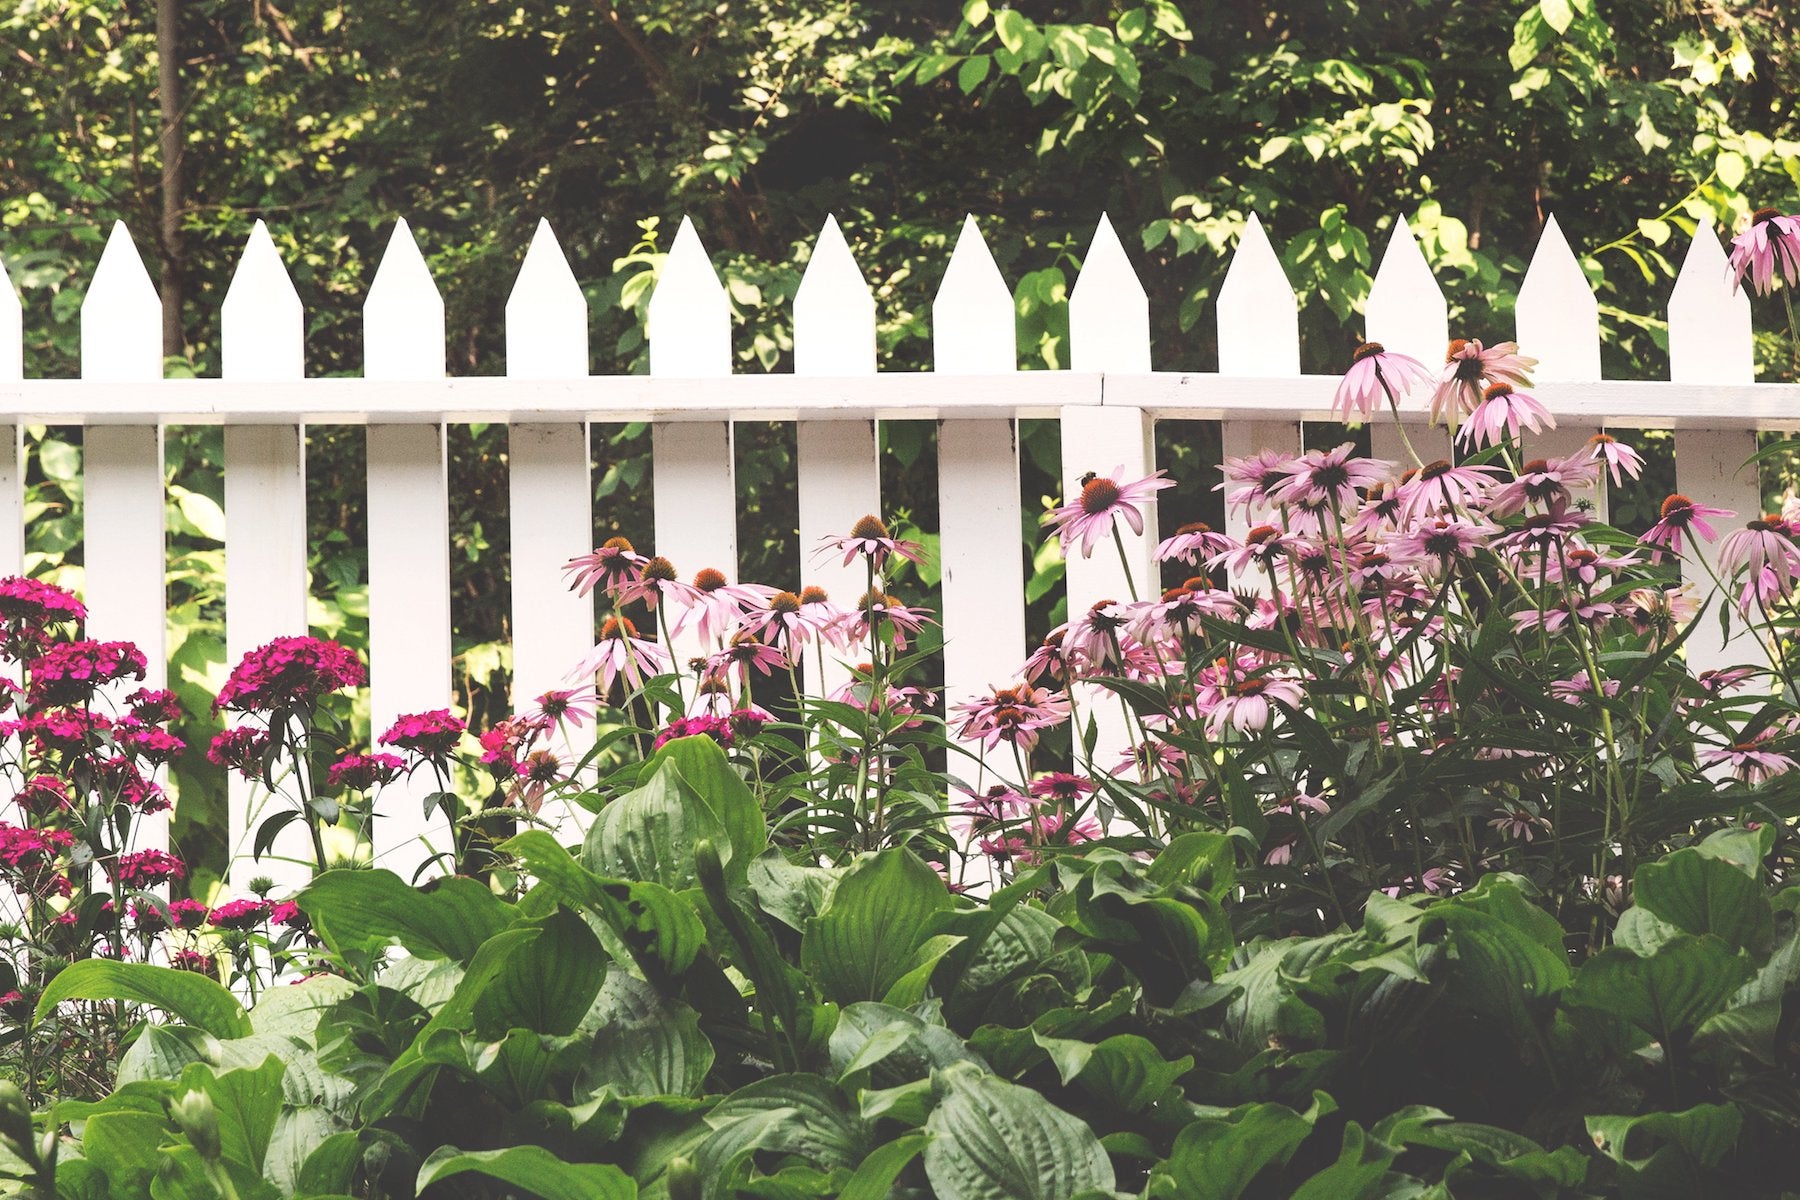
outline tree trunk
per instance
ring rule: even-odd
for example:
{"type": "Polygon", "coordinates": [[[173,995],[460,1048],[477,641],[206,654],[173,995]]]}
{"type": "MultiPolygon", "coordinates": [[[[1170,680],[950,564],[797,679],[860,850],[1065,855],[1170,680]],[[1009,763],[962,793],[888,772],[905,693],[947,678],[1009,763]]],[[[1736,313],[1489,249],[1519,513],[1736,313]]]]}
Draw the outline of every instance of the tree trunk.
{"type": "Polygon", "coordinates": [[[159,235],[163,344],[164,356],[183,356],[186,351],[181,318],[184,297],[186,260],[182,237],[182,219],[184,203],[182,172],[181,101],[178,72],[180,54],[178,16],[180,0],[158,0],[156,38],[158,57],[158,85],[160,112],[161,216],[159,235]]]}

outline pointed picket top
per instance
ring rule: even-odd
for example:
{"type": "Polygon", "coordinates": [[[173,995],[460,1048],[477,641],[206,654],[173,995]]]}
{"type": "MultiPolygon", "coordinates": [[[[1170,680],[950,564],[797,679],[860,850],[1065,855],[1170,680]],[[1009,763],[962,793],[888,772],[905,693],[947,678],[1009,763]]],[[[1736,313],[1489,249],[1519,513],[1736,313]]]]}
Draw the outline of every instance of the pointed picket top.
{"type": "Polygon", "coordinates": [[[834,216],[828,216],[815,244],[794,301],[795,374],[808,375],[864,375],[876,373],[876,320],[874,299],[834,216]]]}
{"type": "Polygon", "coordinates": [[[442,378],[446,367],[444,303],[405,218],[398,218],[364,302],[364,378],[385,380],[412,380],[442,378]]]}
{"type": "Polygon", "coordinates": [[[1366,341],[1381,343],[1386,349],[1411,356],[1433,370],[1442,365],[1449,338],[1446,301],[1404,216],[1398,218],[1378,268],[1364,309],[1366,341]]]}
{"type": "Polygon", "coordinates": [[[1220,290],[1217,304],[1220,374],[1242,376],[1295,376],[1299,375],[1298,306],[1293,288],[1257,214],[1250,213],[1220,290]]]}
{"type": "Polygon", "coordinates": [[[230,284],[221,309],[221,374],[225,379],[255,381],[294,380],[304,378],[304,308],[263,220],[256,220],[230,284]]]}
{"type": "Polygon", "coordinates": [[[1516,301],[1516,338],[1524,355],[1538,359],[1534,379],[1584,381],[1601,379],[1598,301],[1554,215],[1548,217],[1516,301]]]}
{"type": "Polygon", "coordinates": [[[1102,214],[1068,303],[1071,334],[1071,366],[1078,371],[1149,372],[1151,368],[1148,298],[1106,213],[1102,214]]]}
{"type": "Polygon", "coordinates": [[[1733,384],[1755,382],[1750,301],[1744,290],[1731,287],[1727,255],[1709,222],[1697,227],[1668,302],[1670,378],[1676,382],[1733,384]]]}
{"type": "Polygon", "coordinates": [[[933,303],[931,313],[935,370],[941,373],[978,374],[1010,373],[1017,369],[1016,331],[1013,298],[972,215],[966,215],[933,303]]]}
{"type": "Polygon", "coordinates": [[[540,218],[508,299],[505,310],[507,375],[516,378],[582,378],[589,373],[588,309],[586,299],[548,222],[540,218]]]}
{"type": "Polygon", "coordinates": [[[650,374],[677,377],[718,377],[731,375],[731,311],[728,297],[689,218],[684,216],[670,251],[664,261],[647,307],[650,374]]]}
{"type": "Polygon", "coordinates": [[[3,260],[0,260],[0,380],[16,380],[23,378],[22,327],[22,308],[3,260]]]}
{"type": "Polygon", "coordinates": [[[112,382],[138,382],[162,379],[162,337],[160,300],[141,259],[123,222],[115,222],[84,300],[80,314],[82,378],[112,382]]]}

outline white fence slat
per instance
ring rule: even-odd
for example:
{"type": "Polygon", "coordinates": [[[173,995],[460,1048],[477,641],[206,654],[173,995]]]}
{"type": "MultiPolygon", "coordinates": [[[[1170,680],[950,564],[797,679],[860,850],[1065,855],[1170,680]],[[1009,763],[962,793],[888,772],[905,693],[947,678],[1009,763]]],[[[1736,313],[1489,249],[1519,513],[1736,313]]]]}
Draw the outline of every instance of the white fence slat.
{"type": "MultiPolygon", "coordinates": [[[[593,645],[594,629],[592,601],[561,585],[562,569],[569,560],[592,549],[593,532],[591,470],[588,425],[579,421],[526,421],[512,424],[509,433],[509,475],[513,674],[513,707],[520,710],[545,692],[563,687],[568,670],[593,645]]],[[[589,345],[587,302],[547,222],[540,220],[505,309],[508,377],[550,379],[587,376],[589,345]]]]}
{"type": "MultiPolygon", "coordinates": [[[[1025,654],[1022,548],[1018,540],[1021,517],[1016,421],[1004,419],[948,419],[939,421],[938,454],[945,711],[955,717],[954,706],[1018,678],[1025,654]]],[[[939,375],[1010,375],[1018,370],[1013,298],[971,214],[963,223],[931,308],[934,368],[939,375]]],[[[953,759],[950,771],[976,785],[972,764],[953,759]]]]}
{"type": "Polygon", "coordinates": [[[1516,338],[1522,354],[1539,360],[1533,374],[1534,381],[1593,380],[1601,379],[1598,301],[1554,215],[1547,220],[1516,300],[1516,338]]]}
{"type": "MultiPolygon", "coordinates": [[[[1219,292],[1217,318],[1221,376],[1294,377],[1300,375],[1297,306],[1293,289],[1259,219],[1252,212],[1219,292]]],[[[1265,448],[1297,452],[1301,444],[1299,422],[1258,420],[1243,417],[1222,421],[1222,452],[1227,457],[1245,457],[1265,448]]],[[[1241,538],[1250,526],[1240,515],[1228,515],[1227,532],[1241,538]]],[[[1255,586],[1255,580],[1245,579],[1241,586],[1255,586]]]]}
{"type": "MultiPolygon", "coordinates": [[[[85,597],[89,612],[87,635],[96,639],[133,641],[146,656],[146,687],[163,687],[167,678],[162,429],[152,423],[89,427],[83,437],[85,597]]],[[[83,379],[152,384],[162,381],[161,304],[123,222],[115,224],[81,309],[81,366],[83,379]]],[[[136,848],[168,849],[168,813],[144,816],[136,825],[136,848]]],[[[133,688],[116,689],[118,701],[133,688]]]]}
{"type": "MultiPolygon", "coordinates": [[[[874,421],[800,420],[796,425],[800,583],[822,586],[834,602],[850,608],[866,586],[866,569],[859,560],[845,565],[841,554],[819,556],[820,539],[845,533],[864,514],[881,516],[877,435],[874,421]]],[[[795,374],[823,376],[874,376],[876,369],[876,316],[874,300],[835,218],[827,216],[794,301],[795,374]]],[[[815,658],[803,662],[804,685],[810,694],[827,695],[850,679],[846,665],[827,656],[822,673],[815,658]]]]}
{"type": "MultiPolygon", "coordinates": [[[[367,432],[369,605],[372,734],[378,738],[398,715],[447,708],[452,700],[447,460],[444,425],[436,424],[370,425],[367,432]]],[[[442,299],[404,219],[396,225],[364,306],[365,378],[379,381],[442,377],[445,372],[444,312],[442,299]]],[[[426,820],[422,800],[436,785],[426,773],[390,784],[380,794],[372,839],[376,863],[410,879],[431,854],[451,848],[450,831],[440,812],[426,820]]]]}
{"type": "Polygon", "coordinates": [[[1103,212],[1068,302],[1071,333],[1071,366],[1078,372],[1148,372],[1151,368],[1148,298],[1110,221],[1103,212]]]}
{"type": "Polygon", "coordinates": [[[1217,306],[1220,375],[1233,376],[1295,376],[1299,375],[1298,309],[1294,291],[1258,217],[1251,212],[1220,289],[1217,306]]]}
{"type": "MultiPolygon", "coordinates": [[[[709,566],[736,580],[737,550],[734,436],[730,421],[660,422],[652,426],[655,552],[669,560],[684,579],[709,566]]],[[[689,218],[684,217],[650,297],[648,315],[650,375],[681,379],[712,380],[732,375],[730,302],[689,218]]],[[[676,639],[675,653],[678,666],[703,650],[696,633],[689,631],[676,639]]],[[[707,394],[715,385],[696,384],[696,397],[707,394]]]]}
{"type": "MultiPolygon", "coordinates": [[[[250,651],[278,637],[307,634],[307,601],[309,590],[303,430],[297,425],[228,425],[223,430],[224,502],[226,517],[226,633],[228,668],[250,651]]],[[[304,309],[265,226],[256,222],[224,299],[221,314],[221,362],[223,379],[235,382],[284,382],[304,379],[304,309]]],[[[272,796],[234,773],[228,773],[230,884],[241,893],[257,875],[274,879],[280,896],[302,887],[311,875],[312,843],[300,822],[286,825],[260,863],[251,859],[256,827],[268,816],[301,802],[297,794],[272,796]]]]}
{"type": "Polygon", "coordinates": [[[23,376],[22,307],[3,260],[0,260],[0,381],[22,380],[23,376]]]}
{"type": "Polygon", "coordinates": [[[1447,303],[1404,216],[1397,216],[1364,307],[1366,340],[1382,344],[1388,350],[1410,355],[1434,371],[1442,367],[1449,338],[1447,303]]]}
{"type": "MultiPolygon", "coordinates": [[[[1741,384],[1755,381],[1750,303],[1743,289],[1734,294],[1728,281],[1726,254],[1710,225],[1697,228],[1669,301],[1669,341],[1672,381],[1687,383],[1741,384]]],[[[1755,435],[1747,430],[1678,428],[1675,433],[1677,491],[1697,502],[1733,510],[1738,517],[1714,523],[1721,541],[1699,546],[1699,552],[1716,572],[1717,551],[1728,530],[1761,514],[1761,492],[1757,469],[1741,465],[1756,452],[1755,435]]],[[[1721,639],[1711,611],[1684,646],[1687,662],[1694,671],[1762,661],[1758,647],[1734,612],[1729,642],[1721,639]]],[[[1711,585],[1703,571],[1683,571],[1701,593],[1711,585]]],[[[1714,603],[1732,604],[1736,595],[1720,596],[1714,603]]]]}

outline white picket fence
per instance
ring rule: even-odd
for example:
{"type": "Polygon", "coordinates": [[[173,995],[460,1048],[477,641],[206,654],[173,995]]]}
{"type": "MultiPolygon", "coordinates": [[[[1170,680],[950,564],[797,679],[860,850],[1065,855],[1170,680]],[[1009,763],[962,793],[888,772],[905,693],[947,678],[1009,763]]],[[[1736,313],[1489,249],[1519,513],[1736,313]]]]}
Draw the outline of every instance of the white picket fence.
{"type": "MultiPolygon", "coordinates": [[[[857,569],[812,565],[811,548],[879,505],[876,421],[938,419],[946,690],[950,703],[1012,678],[1026,652],[1016,420],[1061,419],[1065,489],[1088,470],[1149,473],[1158,418],[1221,419],[1226,454],[1299,444],[1301,423],[1326,420],[1336,378],[1299,374],[1296,299],[1260,224],[1252,217],[1218,296],[1220,374],[1153,371],[1146,297],[1109,222],[1102,217],[1071,299],[1072,370],[1018,373],[1012,296],[971,217],[962,228],[933,307],[935,372],[877,374],[874,302],[834,220],[824,227],[795,302],[795,373],[732,376],[730,306],[691,224],[683,221],[651,301],[648,376],[588,376],[588,315],[580,289],[547,224],[538,226],[507,305],[507,377],[447,377],[443,301],[404,220],[397,224],[365,304],[364,378],[305,379],[302,305],[261,221],[251,235],[222,308],[222,379],[162,380],[158,297],[124,226],[114,227],[81,310],[81,380],[24,379],[19,305],[11,285],[0,289],[0,439],[15,451],[0,458],[0,573],[16,572],[22,556],[20,428],[35,423],[85,425],[86,580],[92,637],[134,640],[147,650],[155,687],[164,672],[163,426],[201,422],[224,425],[228,656],[306,628],[304,427],[321,424],[366,424],[372,711],[377,732],[398,713],[446,707],[451,699],[446,423],[509,422],[515,697],[523,701],[558,683],[595,636],[590,605],[562,588],[560,567],[593,543],[588,423],[647,420],[653,423],[655,548],[687,575],[709,565],[736,576],[733,420],[797,421],[800,577],[848,597],[863,587],[857,569]]],[[[1539,361],[1536,392],[1560,420],[1544,449],[1573,448],[1601,427],[1674,428],[1680,491],[1747,515],[1760,505],[1753,471],[1740,470],[1760,429],[1800,425],[1800,386],[1754,383],[1749,301],[1729,288],[1722,244],[1707,227],[1694,236],[1669,303],[1670,382],[1602,381],[1597,303],[1555,221],[1549,222],[1518,297],[1516,340],[1539,361]]],[[[1385,250],[1366,309],[1367,336],[1428,363],[1440,362],[1449,333],[1445,300],[1403,220],[1385,250]]],[[[426,826],[415,798],[387,794],[376,833],[379,862],[410,873],[426,826]]],[[[1125,592],[1121,565],[1110,551],[1068,566],[1070,612],[1125,592]]],[[[1689,658],[1702,666],[1734,657],[1710,622],[1691,639],[1689,658]]],[[[1155,526],[1126,542],[1140,580],[1151,580],[1155,526]]],[[[234,792],[231,846],[247,848],[249,794],[234,792]]],[[[1375,453],[1402,458],[1393,428],[1375,426],[1375,453]]],[[[1477,321],[1465,333],[1492,342],[1515,334],[1477,321]]],[[[309,857],[293,825],[276,853],[309,857]]],[[[1415,445],[1428,438],[1422,409],[1408,414],[1415,445]]],[[[1124,745],[1123,729],[1111,727],[1101,752],[1124,745]]],[[[241,863],[233,874],[285,873],[241,863]]]]}

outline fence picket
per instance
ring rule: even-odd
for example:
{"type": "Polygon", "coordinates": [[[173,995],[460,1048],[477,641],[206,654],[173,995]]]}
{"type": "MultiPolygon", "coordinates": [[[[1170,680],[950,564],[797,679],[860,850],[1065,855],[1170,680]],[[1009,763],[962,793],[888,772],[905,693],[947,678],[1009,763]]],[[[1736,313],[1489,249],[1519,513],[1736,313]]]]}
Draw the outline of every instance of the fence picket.
{"type": "MultiPolygon", "coordinates": [[[[88,636],[100,640],[126,640],[136,643],[147,659],[145,687],[164,688],[167,679],[162,430],[153,418],[149,423],[89,426],[84,437],[84,592],[89,611],[88,636]]],[[[81,367],[83,380],[152,384],[162,381],[161,303],[123,222],[114,225],[81,309],[81,367]]],[[[137,848],[168,848],[168,813],[146,815],[137,825],[137,848]]],[[[115,688],[115,703],[136,686],[115,688]]]]}
{"type": "MultiPolygon", "coordinates": [[[[669,559],[685,579],[708,567],[736,579],[737,549],[734,438],[730,420],[676,421],[657,421],[652,428],[655,552],[669,559]]],[[[684,217],[657,279],[648,307],[649,364],[651,376],[694,380],[693,393],[697,399],[716,386],[709,382],[732,374],[730,302],[689,218],[684,217]]],[[[691,630],[676,638],[676,664],[705,649],[691,630]]]]}
{"type": "MultiPolygon", "coordinates": [[[[1406,219],[1398,215],[1364,306],[1365,339],[1416,359],[1434,372],[1442,367],[1449,338],[1446,301],[1406,219]]],[[[1373,456],[1409,466],[1413,465],[1391,417],[1372,422],[1371,441],[1373,456]]],[[[1407,431],[1414,448],[1425,461],[1450,456],[1451,449],[1448,431],[1413,424],[1407,431]]],[[[1414,395],[1408,409],[1422,408],[1427,398],[1414,395]]]]}
{"type": "MultiPolygon", "coordinates": [[[[821,539],[846,532],[863,514],[881,515],[876,422],[869,420],[799,420],[796,425],[800,582],[822,586],[834,601],[849,608],[866,587],[866,570],[860,560],[845,564],[841,555],[818,555],[821,539]]],[[[873,298],[835,218],[827,216],[794,301],[795,374],[822,376],[873,376],[876,372],[876,312],[873,298]]],[[[850,678],[845,665],[827,656],[822,672],[816,659],[802,663],[807,692],[825,696],[850,678]]]]}
{"type": "MultiPolygon", "coordinates": [[[[0,423],[0,577],[19,574],[23,569],[23,473],[21,427],[15,422],[0,423]]],[[[22,307],[4,263],[0,261],[0,384],[23,381],[23,346],[22,307]]]]}
{"type": "MultiPolygon", "coordinates": [[[[399,715],[447,708],[452,700],[448,498],[445,426],[435,423],[369,425],[367,432],[369,609],[372,736],[379,737],[399,715]]],[[[405,220],[397,222],[364,304],[364,379],[377,381],[441,378],[445,373],[444,304],[405,220]]],[[[422,771],[383,789],[372,839],[376,863],[410,879],[432,855],[450,848],[449,829],[441,815],[423,816],[423,800],[436,786],[422,771]]]]}
{"type": "MultiPolygon", "coordinates": [[[[1219,292],[1217,311],[1220,374],[1226,376],[1265,377],[1295,377],[1299,376],[1298,311],[1293,289],[1258,217],[1251,213],[1219,292]]],[[[1295,421],[1237,418],[1222,421],[1222,448],[1226,457],[1245,457],[1265,448],[1293,452],[1301,446],[1300,425],[1295,421]]],[[[1227,515],[1226,529],[1233,536],[1242,538],[1251,525],[1241,512],[1227,515]]],[[[1254,587],[1259,581],[1245,578],[1241,585],[1254,587]]]]}
{"type": "MultiPolygon", "coordinates": [[[[1102,214],[1070,298],[1071,361],[1075,371],[1127,374],[1148,373],[1151,367],[1148,298],[1108,218],[1102,214]]],[[[1090,471],[1105,475],[1122,466],[1125,482],[1144,477],[1155,469],[1154,423],[1140,407],[1106,405],[1104,395],[1101,407],[1073,406],[1061,410],[1063,493],[1066,502],[1081,495],[1083,477],[1090,471]]],[[[1115,545],[1096,545],[1092,558],[1076,555],[1067,561],[1066,582],[1069,620],[1078,620],[1098,601],[1153,597],[1160,592],[1153,551],[1159,537],[1155,497],[1143,505],[1144,531],[1136,534],[1123,521],[1114,521],[1125,554],[1115,545]]],[[[1096,689],[1090,689],[1080,710],[1094,716],[1097,724],[1096,760],[1111,763],[1132,743],[1124,712],[1096,689]]]]}
{"type": "MultiPolygon", "coordinates": [[[[1554,215],[1547,219],[1516,301],[1516,338],[1522,354],[1539,360],[1532,376],[1535,382],[1592,381],[1601,379],[1598,301],[1554,215]]],[[[1524,449],[1528,458],[1566,456],[1580,451],[1600,428],[1592,422],[1584,424],[1564,418],[1555,429],[1524,437],[1524,449]]]]}
{"type": "MultiPolygon", "coordinates": [[[[954,705],[1015,679],[1025,654],[1024,573],[1018,538],[1020,519],[1018,447],[1014,420],[985,418],[942,418],[939,423],[939,485],[946,711],[954,717],[954,705]]],[[[934,368],[939,374],[974,375],[1010,374],[1016,371],[1016,334],[1012,296],[971,214],[965,218],[931,308],[934,368]]],[[[950,770],[976,784],[975,772],[953,758],[950,770]]]]}
{"type": "MultiPolygon", "coordinates": [[[[1730,286],[1726,254],[1710,224],[1697,227],[1668,302],[1671,380],[1683,383],[1739,384],[1754,382],[1755,374],[1749,297],[1730,286]]],[[[1756,434],[1746,429],[1704,429],[1702,412],[1691,427],[1685,424],[1675,431],[1677,491],[1696,502],[1732,510],[1738,518],[1716,524],[1721,541],[1728,529],[1759,515],[1763,503],[1757,469],[1741,465],[1756,452],[1756,434]]],[[[1686,660],[1695,671],[1761,660],[1754,637],[1733,614],[1730,640],[1723,639],[1710,611],[1685,645],[1686,660]]],[[[1698,551],[1710,569],[1716,571],[1718,543],[1701,543],[1698,551]]],[[[1683,571],[1702,593],[1710,581],[1703,572],[1683,571]]]]}
{"type": "MultiPolygon", "coordinates": [[[[559,585],[566,562],[590,550],[594,539],[589,431],[585,420],[528,420],[511,425],[508,441],[513,675],[512,702],[516,712],[549,690],[562,688],[568,672],[594,642],[592,600],[559,585]]],[[[573,379],[587,377],[589,348],[588,311],[585,298],[548,222],[540,220],[521,266],[506,307],[507,375],[524,379],[573,379]]]]}

